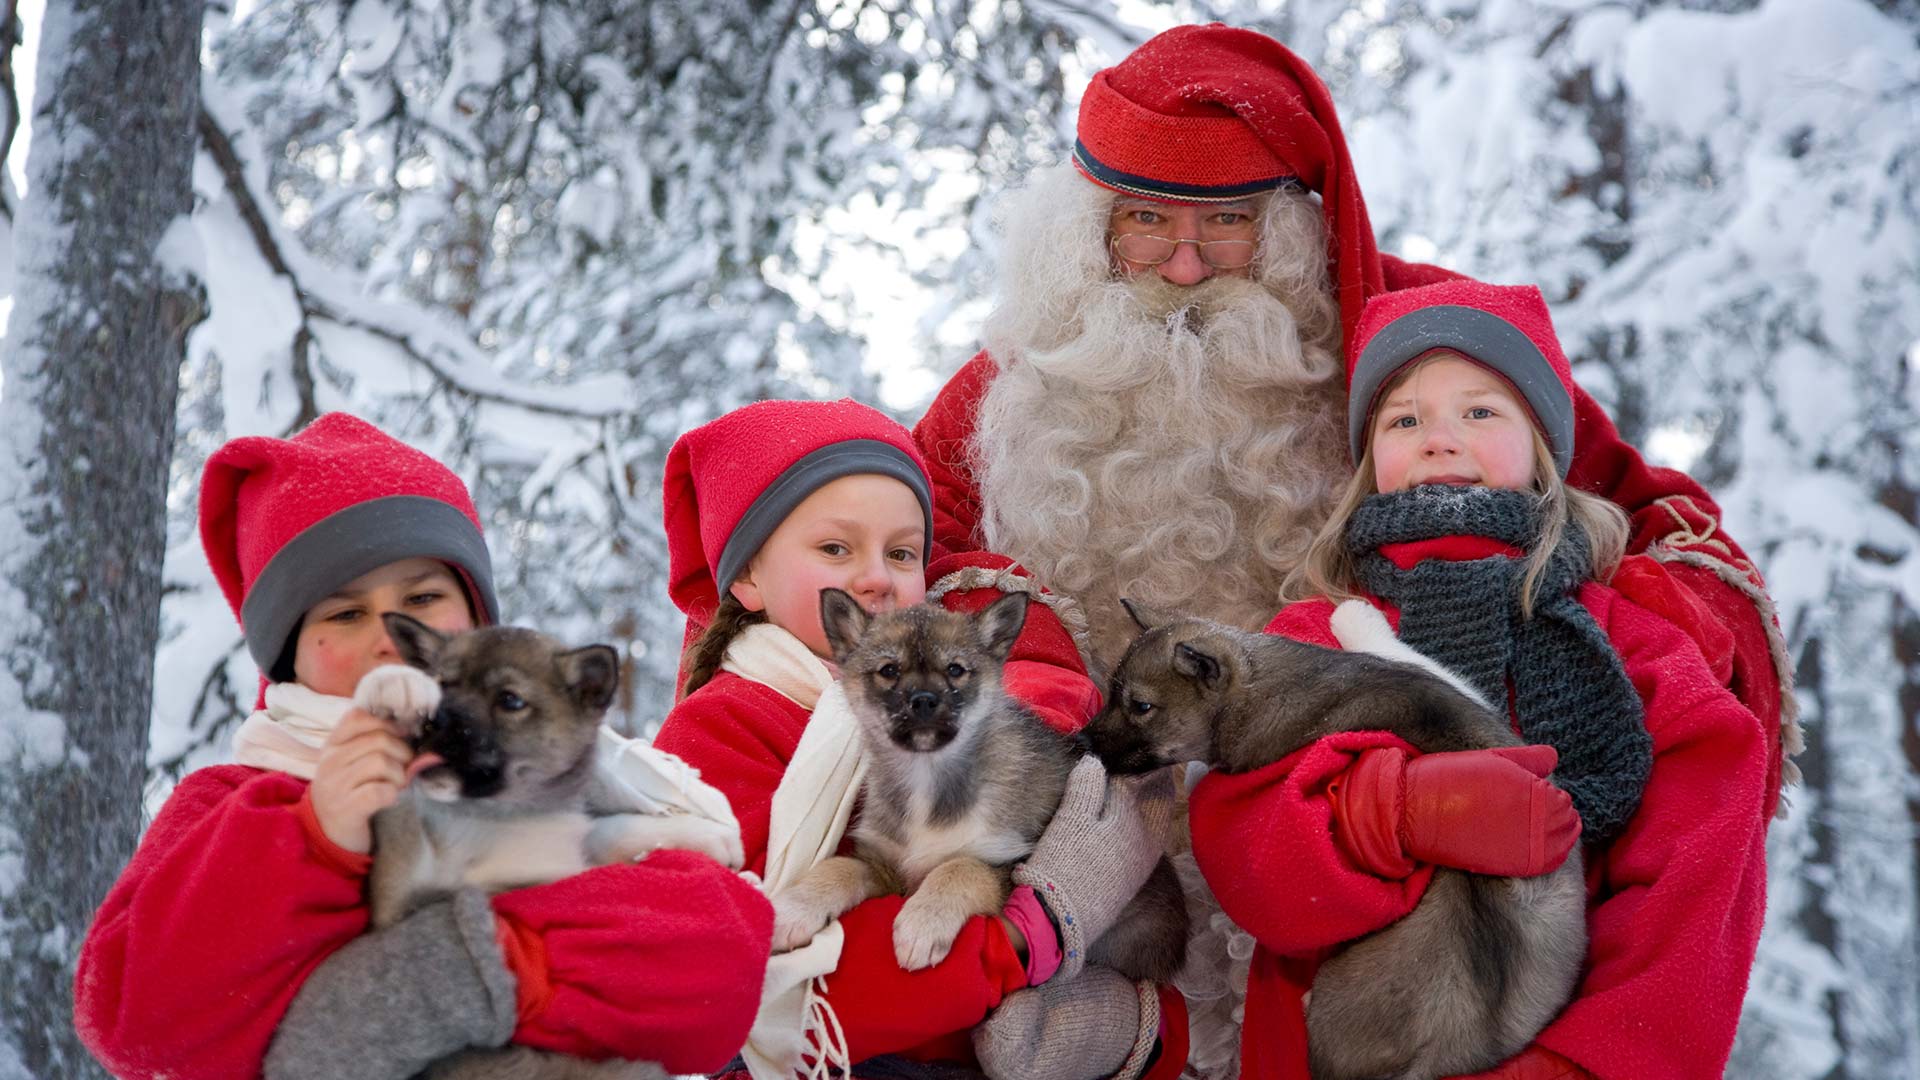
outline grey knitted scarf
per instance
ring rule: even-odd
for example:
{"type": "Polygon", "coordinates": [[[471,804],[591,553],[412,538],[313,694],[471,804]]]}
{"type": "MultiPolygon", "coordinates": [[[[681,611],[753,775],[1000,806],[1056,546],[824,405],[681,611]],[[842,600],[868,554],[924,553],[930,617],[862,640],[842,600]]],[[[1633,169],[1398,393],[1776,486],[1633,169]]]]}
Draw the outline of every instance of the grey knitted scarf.
{"type": "Polygon", "coordinates": [[[1532,619],[1523,619],[1518,598],[1527,560],[1503,555],[1464,561],[1430,558],[1403,570],[1377,551],[1383,545],[1458,536],[1480,536],[1528,552],[1540,534],[1540,497],[1527,491],[1434,485],[1369,498],[1355,511],[1346,536],[1363,588],[1400,609],[1399,636],[1404,642],[1465,678],[1493,703],[1507,701],[1510,678],[1521,737],[1556,748],[1560,759],[1552,780],[1572,797],[1587,843],[1606,841],[1623,829],[1638,806],[1651,769],[1652,747],[1639,697],[1606,633],[1577,598],[1578,586],[1590,576],[1590,546],[1584,530],[1570,522],[1538,582],[1532,619]]]}

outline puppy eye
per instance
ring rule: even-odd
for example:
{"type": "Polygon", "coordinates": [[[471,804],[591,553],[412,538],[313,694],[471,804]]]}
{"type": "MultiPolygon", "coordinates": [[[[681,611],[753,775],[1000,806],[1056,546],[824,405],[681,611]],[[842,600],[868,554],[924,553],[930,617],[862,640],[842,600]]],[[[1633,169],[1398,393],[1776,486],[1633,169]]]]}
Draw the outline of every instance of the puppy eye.
{"type": "Polygon", "coordinates": [[[953,662],[948,665],[946,669],[946,673],[949,678],[957,679],[966,675],[968,670],[965,666],[957,662],[953,662]]]}
{"type": "Polygon", "coordinates": [[[1140,700],[1135,700],[1130,703],[1130,710],[1135,716],[1144,715],[1152,711],[1155,707],[1152,703],[1140,700]]]}
{"type": "Polygon", "coordinates": [[[426,716],[421,722],[421,736],[426,737],[431,737],[439,733],[443,726],[443,722],[437,713],[426,716]]]}
{"type": "Polygon", "coordinates": [[[509,690],[502,690],[496,697],[496,706],[504,711],[515,712],[525,709],[527,704],[520,696],[509,690]]]}
{"type": "Polygon", "coordinates": [[[888,680],[893,680],[898,678],[900,671],[899,666],[891,661],[880,666],[876,673],[882,678],[888,680]]]}

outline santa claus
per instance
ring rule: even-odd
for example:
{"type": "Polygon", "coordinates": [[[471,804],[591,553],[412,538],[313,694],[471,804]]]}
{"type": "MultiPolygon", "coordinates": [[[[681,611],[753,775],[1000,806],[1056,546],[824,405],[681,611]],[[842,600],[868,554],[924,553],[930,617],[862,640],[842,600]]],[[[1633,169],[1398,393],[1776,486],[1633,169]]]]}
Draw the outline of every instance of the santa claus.
{"type": "MultiPolygon", "coordinates": [[[[1342,347],[1369,296],[1459,276],[1379,253],[1328,91],[1301,59],[1260,33],[1213,24],[1168,30],[1092,79],[1081,104],[1072,161],[1040,172],[1006,200],[1001,295],[985,329],[985,348],[949,381],[914,432],[934,475],[936,541],[949,552],[994,552],[1023,568],[1091,660],[1112,662],[1135,629],[1117,602],[1123,596],[1259,629],[1282,607],[1281,583],[1300,562],[1352,468],[1347,449],[1342,347]]],[[[1632,516],[1632,553],[1613,586],[1687,632],[1767,733],[1769,811],[1798,748],[1784,648],[1757,570],[1720,528],[1718,506],[1686,475],[1646,464],[1589,396],[1578,392],[1572,484],[1610,497],[1632,516]]],[[[976,1041],[984,1056],[1039,1053],[1041,1032],[1065,1029],[1061,1008],[1092,1009],[1062,993],[1050,1002],[1014,994],[976,1041]]],[[[1423,796],[1459,807],[1508,805],[1541,779],[1501,758],[1466,763],[1423,796]]],[[[1455,852],[1455,865],[1500,864],[1495,846],[1541,842],[1536,828],[1486,831],[1486,852],[1455,852]]],[[[1583,1075],[1544,1051],[1507,1076],[1583,1075]]],[[[982,585],[984,568],[946,582],[952,588],[982,585]]],[[[1418,816],[1421,805],[1353,811],[1418,816]]]]}

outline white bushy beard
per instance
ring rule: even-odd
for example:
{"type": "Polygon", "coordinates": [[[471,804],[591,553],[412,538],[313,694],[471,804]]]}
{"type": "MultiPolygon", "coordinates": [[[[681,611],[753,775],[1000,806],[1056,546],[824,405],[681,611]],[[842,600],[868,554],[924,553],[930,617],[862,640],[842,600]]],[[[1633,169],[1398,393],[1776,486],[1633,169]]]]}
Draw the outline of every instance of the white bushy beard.
{"type": "Polygon", "coordinates": [[[1009,206],[1002,301],[987,323],[987,346],[1000,369],[981,405],[973,454],[988,548],[1016,559],[1050,589],[1077,598],[1087,609],[1099,661],[1111,664],[1138,629],[1117,603],[1121,597],[1257,630],[1279,609],[1281,581],[1301,559],[1349,475],[1338,315],[1329,287],[1319,205],[1310,196],[1279,192],[1262,212],[1261,256],[1252,278],[1216,277],[1192,288],[1169,285],[1152,272],[1117,280],[1105,256],[1104,241],[1113,195],[1063,167],[1042,175],[1009,206]]]}

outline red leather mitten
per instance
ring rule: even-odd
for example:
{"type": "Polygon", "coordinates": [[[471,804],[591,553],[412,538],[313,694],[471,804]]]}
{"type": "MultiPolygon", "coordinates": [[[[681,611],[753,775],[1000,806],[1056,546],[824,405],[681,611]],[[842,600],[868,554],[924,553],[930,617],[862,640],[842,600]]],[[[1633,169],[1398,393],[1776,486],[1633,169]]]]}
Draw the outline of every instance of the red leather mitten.
{"type": "Polygon", "coordinates": [[[704,1072],[725,1064],[743,1043],[758,1006],[771,937],[772,907],[753,885],[705,857],[681,851],[660,851],[638,863],[601,867],[554,883],[502,893],[493,900],[503,952],[520,983],[517,1043],[583,1057],[654,1060],[673,1072],[704,1072]]]}
{"type": "Polygon", "coordinates": [[[1418,863],[1432,863],[1489,875],[1531,877],[1559,868],[1580,835],[1580,821],[1567,795],[1546,779],[1558,760],[1551,746],[1534,746],[1410,756],[1398,747],[1365,750],[1329,790],[1335,843],[1357,866],[1383,879],[1406,877],[1418,863]]]}
{"type": "Polygon", "coordinates": [[[1449,1080],[1598,1080],[1593,1074],[1558,1054],[1537,1045],[1531,1045],[1519,1054],[1491,1070],[1465,1077],[1456,1077],[1449,1080]]]}

